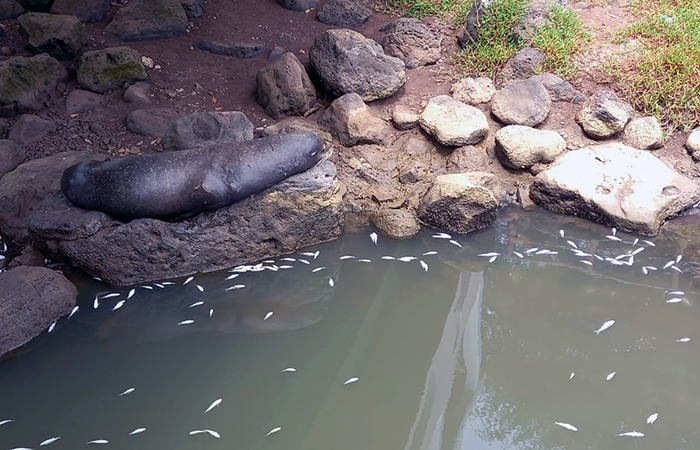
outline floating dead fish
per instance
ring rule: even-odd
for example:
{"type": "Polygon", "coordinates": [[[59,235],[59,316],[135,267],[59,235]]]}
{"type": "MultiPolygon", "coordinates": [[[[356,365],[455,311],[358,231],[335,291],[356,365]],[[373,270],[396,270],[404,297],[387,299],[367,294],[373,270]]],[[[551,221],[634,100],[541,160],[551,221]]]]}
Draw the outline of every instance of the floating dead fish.
{"type": "Polygon", "coordinates": [[[135,388],[131,387],[122,392],[119,396],[124,396],[134,392],[135,390],[135,388]]]}
{"type": "Polygon", "coordinates": [[[560,228],[559,233],[562,238],[564,238],[565,234],[564,230],[562,228],[561,230],[560,228]]]}
{"type": "Polygon", "coordinates": [[[192,320],[185,320],[178,323],[178,326],[194,324],[193,323],[196,321],[192,320]]]}
{"type": "Polygon", "coordinates": [[[642,272],[646,275],[648,274],[648,270],[647,268],[643,266],[642,268],[642,272]]]}
{"type": "Polygon", "coordinates": [[[357,377],[352,377],[344,382],[343,384],[346,385],[353,383],[359,380],[359,378],[357,377]]]}
{"type": "Polygon", "coordinates": [[[187,308],[192,308],[203,305],[206,302],[202,301],[198,301],[198,302],[193,303],[187,308]]]}
{"type": "Polygon", "coordinates": [[[102,439],[97,439],[99,440],[93,440],[86,443],[88,444],[108,444],[109,442],[108,440],[102,439]]]}
{"type": "Polygon", "coordinates": [[[292,262],[296,262],[296,260],[295,258],[285,257],[286,258],[281,258],[280,261],[292,262]]]}
{"type": "Polygon", "coordinates": [[[396,258],[392,256],[386,255],[388,256],[382,256],[381,259],[384,260],[395,260],[396,258]]]}
{"type": "Polygon", "coordinates": [[[518,257],[522,259],[524,258],[523,254],[520,253],[516,251],[514,251],[513,254],[518,257]]]}
{"type": "Polygon", "coordinates": [[[686,343],[691,341],[691,338],[687,337],[683,337],[685,338],[677,339],[676,342],[682,343],[686,343]]]}
{"type": "Polygon", "coordinates": [[[607,235],[609,236],[604,236],[608,239],[614,241],[621,241],[623,240],[618,237],[613,235],[607,235]]]}
{"type": "Polygon", "coordinates": [[[667,293],[669,294],[667,295],[685,295],[685,292],[683,291],[672,291],[667,293]]]}
{"type": "Polygon", "coordinates": [[[51,333],[55,328],[57,322],[53,322],[48,328],[48,333],[51,333]]]}
{"type": "Polygon", "coordinates": [[[10,423],[14,421],[13,419],[8,419],[0,421],[0,426],[10,423]]]}
{"type": "Polygon", "coordinates": [[[164,289],[165,287],[165,285],[158,283],[154,283],[155,286],[159,288],[164,289]]]}
{"type": "Polygon", "coordinates": [[[282,427],[275,427],[266,434],[266,437],[278,432],[281,431],[282,427]]]}
{"type": "Polygon", "coordinates": [[[209,318],[212,318],[214,313],[214,309],[210,309],[209,314],[209,318]]]}
{"type": "Polygon", "coordinates": [[[296,369],[292,367],[289,367],[284,369],[280,372],[282,373],[289,372],[294,372],[298,371],[296,369]]]}
{"type": "Polygon", "coordinates": [[[229,276],[224,280],[227,281],[233,279],[234,279],[240,276],[240,274],[233,274],[229,276]]]}
{"type": "Polygon", "coordinates": [[[675,263],[677,264],[681,262],[679,261],[681,261],[683,257],[682,255],[678,255],[676,258],[675,263]]]}
{"type": "Polygon", "coordinates": [[[671,268],[672,269],[680,273],[682,273],[682,270],[681,269],[674,265],[672,265],[671,268]]]}
{"type": "Polygon", "coordinates": [[[652,241],[646,240],[643,241],[643,242],[650,246],[655,247],[655,245],[652,241]]]}
{"type": "Polygon", "coordinates": [[[294,266],[286,265],[282,265],[278,267],[280,268],[278,269],[292,269],[293,267],[294,266]]]}
{"type": "Polygon", "coordinates": [[[173,285],[176,283],[169,281],[164,281],[166,282],[162,282],[161,284],[166,285],[173,285]]]}
{"type": "Polygon", "coordinates": [[[312,273],[320,272],[319,271],[326,269],[326,267],[319,267],[314,269],[313,268],[312,273]]]}
{"type": "Polygon", "coordinates": [[[644,433],[639,432],[635,431],[630,431],[632,432],[626,432],[618,434],[617,436],[628,437],[643,437],[645,436],[644,433]]]}
{"type": "Polygon", "coordinates": [[[268,320],[273,314],[273,312],[271,311],[267,313],[264,318],[263,321],[268,320]]]}
{"type": "Polygon", "coordinates": [[[558,422],[554,422],[554,424],[571,431],[578,431],[578,428],[568,423],[558,422]]]}
{"type": "Polygon", "coordinates": [[[138,428],[129,433],[130,437],[131,436],[135,435],[140,434],[146,431],[146,428],[138,428]]]}
{"type": "Polygon", "coordinates": [[[460,248],[462,248],[462,245],[458,242],[455,240],[450,240],[449,243],[456,246],[460,248]]]}
{"type": "Polygon", "coordinates": [[[189,277],[184,281],[183,285],[187,285],[189,283],[195,279],[193,278],[195,277],[191,276],[189,277]]]}
{"type": "Polygon", "coordinates": [[[222,403],[222,399],[220,398],[218,399],[217,399],[205,410],[203,414],[205,414],[217,407],[222,403]]]}
{"type": "Polygon", "coordinates": [[[652,413],[647,419],[646,423],[651,425],[652,424],[658,419],[659,415],[658,413],[652,413]]]}
{"type": "Polygon", "coordinates": [[[662,269],[666,269],[670,267],[674,264],[675,264],[675,260],[670,260],[664,265],[662,269]]]}
{"type": "Polygon", "coordinates": [[[570,240],[567,240],[567,243],[572,247],[575,249],[578,249],[578,247],[576,243],[570,240]]]}
{"type": "Polygon", "coordinates": [[[550,251],[547,249],[542,249],[535,252],[535,255],[539,255],[548,254],[550,251]]]}
{"type": "Polygon", "coordinates": [[[529,255],[539,250],[539,248],[538,247],[535,247],[525,250],[525,254],[528,255],[529,255]]]}
{"type": "Polygon", "coordinates": [[[617,230],[614,226],[612,229],[611,227],[611,232],[613,236],[616,235],[617,230]]]}
{"type": "Polygon", "coordinates": [[[639,240],[639,238],[635,238],[635,239],[632,244],[634,246],[636,246],[638,244],[639,240]]]}
{"type": "Polygon", "coordinates": [[[315,252],[301,252],[303,253],[299,253],[304,256],[313,257],[317,256],[315,252]]]}
{"type": "Polygon", "coordinates": [[[672,298],[668,300],[666,300],[666,303],[672,304],[679,303],[683,301],[683,299],[679,298],[675,297],[677,298],[672,298]]]}
{"type": "Polygon", "coordinates": [[[436,251],[428,251],[424,253],[421,255],[426,256],[435,255],[439,253],[436,251]]]}
{"type": "Polygon", "coordinates": [[[334,287],[334,281],[333,279],[329,279],[329,281],[328,282],[330,287],[334,287]]]}
{"type": "Polygon", "coordinates": [[[205,429],[203,430],[194,430],[189,433],[191,435],[204,434],[208,434],[218,439],[221,437],[219,433],[213,430],[205,429]]]}
{"type": "Polygon", "coordinates": [[[606,381],[610,381],[611,380],[615,377],[616,373],[617,372],[612,372],[606,376],[606,381]]]}
{"type": "Polygon", "coordinates": [[[139,286],[144,289],[152,290],[153,288],[152,286],[144,285],[143,286],[139,286]]]}
{"type": "Polygon", "coordinates": [[[497,256],[492,256],[489,260],[489,261],[487,262],[492,263],[499,257],[497,256]]]}
{"type": "Polygon", "coordinates": [[[592,266],[594,264],[590,261],[586,260],[580,260],[580,262],[586,265],[592,266]]]}
{"type": "Polygon", "coordinates": [[[128,294],[127,296],[127,300],[133,297],[136,291],[136,289],[131,289],[128,294]]]}
{"type": "Polygon", "coordinates": [[[225,289],[225,291],[235,290],[244,288],[246,286],[242,284],[238,284],[233,286],[232,286],[225,289]]]}
{"type": "Polygon", "coordinates": [[[632,255],[636,255],[645,250],[645,247],[640,247],[636,249],[632,252],[632,255]]]}
{"type": "Polygon", "coordinates": [[[570,379],[569,377],[570,380],[574,378],[575,374],[573,371],[570,375],[570,379]]]}
{"type": "Polygon", "coordinates": [[[377,245],[378,240],[378,236],[376,232],[371,232],[369,236],[371,240],[374,245],[377,245]]]}
{"type": "Polygon", "coordinates": [[[309,265],[310,265],[310,262],[308,260],[302,259],[300,259],[302,258],[298,259],[298,261],[304,264],[309,265]]]}
{"type": "Polygon", "coordinates": [[[111,293],[101,297],[101,299],[107,299],[117,297],[121,295],[120,293],[111,293]]]}
{"type": "Polygon", "coordinates": [[[45,446],[53,443],[57,441],[62,438],[60,436],[56,436],[45,440],[38,445],[41,446],[45,446]]]}
{"type": "Polygon", "coordinates": [[[608,329],[614,325],[615,324],[615,320],[609,320],[605,322],[604,322],[600,328],[596,330],[595,331],[596,334],[599,334],[604,331],[608,329]]]}
{"type": "Polygon", "coordinates": [[[605,259],[601,256],[596,254],[593,254],[594,257],[599,260],[603,261],[605,259]]]}
{"type": "Polygon", "coordinates": [[[419,262],[424,271],[426,271],[426,273],[429,269],[429,267],[427,263],[426,263],[422,260],[419,261],[419,262]]]}
{"type": "Polygon", "coordinates": [[[486,253],[478,254],[477,256],[483,257],[487,257],[500,256],[501,254],[497,252],[490,252],[486,253]]]}
{"type": "Polygon", "coordinates": [[[371,263],[371,260],[369,259],[358,259],[355,261],[362,263],[371,263]]]}
{"type": "Polygon", "coordinates": [[[352,255],[344,255],[340,257],[339,256],[339,260],[355,259],[356,257],[352,255]]]}
{"type": "Polygon", "coordinates": [[[404,256],[406,257],[401,257],[397,259],[398,261],[405,262],[410,262],[417,259],[416,257],[410,256],[404,256]]]}
{"type": "Polygon", "coordinates": [[[434,235],[431,237],[438,239],[450,239],[452,238],[451,235],[450,235],[446,233],[439,233],[434,235]]]}
{"type": "Polygon", "coordinates": [[[197,289],[201,292],[204,292],[204,287],[200,286],[202,285],[196,284],[197,289]]]}
{"type": "Polygon", "coordinates": [[[121,300],[114,306],[112,310],[115,311],[123,306],[126,302],[126,300],[121,300]]]}

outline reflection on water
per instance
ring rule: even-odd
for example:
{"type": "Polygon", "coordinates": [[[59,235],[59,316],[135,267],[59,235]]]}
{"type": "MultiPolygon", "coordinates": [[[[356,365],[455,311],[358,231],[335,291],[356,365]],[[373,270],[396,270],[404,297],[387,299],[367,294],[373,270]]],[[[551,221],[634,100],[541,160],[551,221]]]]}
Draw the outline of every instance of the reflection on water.
{"type": "Polygon", "coordinates": [[[114,290],[89,278],[80,279],[80,310],[71,320],[62,319],[52,334],[45,333],[21,355],[0,363],[0,420],[14,420],[0,426],[0,449],[37,448],[42,441],[61,436],[47,448],[76,449],[93,440],[107,440],[110,449],[390,449],[421,450],[456,449],[700,449],[700,390],[696,381],[700,290],[695,284],[695,245],[685,228],[648,240],[575,219],[538,212],[505,211],[494,228],[450,241],[427,233],[411,241],[369,240],[368,233],[347,235],[338,241],[246,269],[198,276],[183,286],[185,279],[144,286],[114,290]],[[214,430],[220,439],[208,433],[189,435],[193,430],[214,430]],[[597,335],[595,331],[611,319],[615,323],[597,335]],[[617,436],[634,430],[644,437],[617,436]],[[569,424],[579,431],[567,430],[554,422],[569,424]],[[651,425],[646,420],[656,412],[659,418],[651,425]],[[218,398],[222,404],[203,413],[218,398]],[[100,306],[92,308],[97,294],[100,306]]]}

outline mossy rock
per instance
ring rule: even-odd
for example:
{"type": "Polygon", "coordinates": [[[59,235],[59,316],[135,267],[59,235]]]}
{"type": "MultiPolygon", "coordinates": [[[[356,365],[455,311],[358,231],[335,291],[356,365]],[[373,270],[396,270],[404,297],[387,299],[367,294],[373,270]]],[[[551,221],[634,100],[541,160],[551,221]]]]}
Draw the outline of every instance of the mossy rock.
{"type": "Polygon", "coordinates": [[[57,60],[46,54],[40,54],[29,58],[25,57],[16,57],[0,63],[0,115],[5,116],[37,111],[42,107],[49,93],[55,90],[58,82],[67,78],[67,71],[57,60]]]}
{"type": "Polygon", "coordinates": [[[138,41],[171,38],[178,37],[185,33],[187,22],[187,16],[185,10],[179,0],[134,0],[126,6],[118,10],[113,20],[105,29],[125,41],[138,41]]]}
{"type": "Polygon", "coordinates": [[[32,11],[45,12],[49,12],[55,0],[18,0],[19,4],[26,9],[32,11]]]}
{"type": "Polygon", "coordinates": [[[27,42],[26,48],[35,53],[46,53],[59,60],[71,60],[77,57],[88,42],[89,38],[84,25],[75,16],[40,13],[28,13],[19,17],[20,33],[27,42]]]}
{"type": "Polygon", "coordinates": [[[127,47],[113,47],[100,50],[85,52],[82,56],[77,75],[78,82],[83,88],[100,93],[128,84],[148,79],[146,71],[141,59],[141,55],[134,49],[127,47]]]}

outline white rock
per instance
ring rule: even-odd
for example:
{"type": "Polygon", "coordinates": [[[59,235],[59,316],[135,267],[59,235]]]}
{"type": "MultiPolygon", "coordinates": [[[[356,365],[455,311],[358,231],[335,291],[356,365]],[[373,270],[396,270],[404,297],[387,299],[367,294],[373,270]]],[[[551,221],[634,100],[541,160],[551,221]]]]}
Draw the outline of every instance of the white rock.
{"type": "Polygon", "coordinates": [[[456,99],[462,102],[470,105],[474,105],[482,103],[488,103],[491,99],[496,90],[491,78],[481,77],[479,78],[465,78],[460,80],[452,85],[450,91],[451,95],[456,99]]]}
{"type": "Polygon", "coordinates": [[[489,128],[486,116],[481,111],[474,107],[461,102],[447,95],[441,95],[432,98],[420,116],[420,126],[428,133],[432,135],[442,144],[448,146],[461,146],[474,144],[480,142],[488,133],[489,128]]]}
{"type": "Polygon", "coordinates": [[[499,159],[505,166],[515,169],[527,169],[537,163],[549,164],[566,150],[566,142],[558,132],[547,130],[540,130],[529,127],[517,125],[509,125],[498,131],[495,136],[496,142],[496,152],[499,159]]]}
{"type": "Polygon", "coordinates": [[[630,120],[625,127],[622,135],[623,143],[632,147],[642,150],[651,150],[660,148],[662,145],[663,133],[661,127],[656,118],[649,116],[630,120]]]}

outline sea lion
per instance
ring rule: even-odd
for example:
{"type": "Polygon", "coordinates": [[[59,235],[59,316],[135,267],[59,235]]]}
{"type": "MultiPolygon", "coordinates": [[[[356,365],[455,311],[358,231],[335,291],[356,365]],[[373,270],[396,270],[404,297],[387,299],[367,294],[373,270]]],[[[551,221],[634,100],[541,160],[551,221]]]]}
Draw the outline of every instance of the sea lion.
{"type": "Polygon", "coordinates": [[[188,150],[132,156],[107,162],[86,161],[67,168],[63,173],[61,183],[63,193],[75,205],[88,209],[102,211],[121,221],[128,221],[139,218],[152,218],[164,220],[183,219],[205,211],[230,205],[255,193],[260,192],[293,175],[309,169],[327,157],[323,142],[316,133],[295,133],[276,135],[254,140],[188,150]]]}

